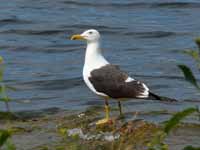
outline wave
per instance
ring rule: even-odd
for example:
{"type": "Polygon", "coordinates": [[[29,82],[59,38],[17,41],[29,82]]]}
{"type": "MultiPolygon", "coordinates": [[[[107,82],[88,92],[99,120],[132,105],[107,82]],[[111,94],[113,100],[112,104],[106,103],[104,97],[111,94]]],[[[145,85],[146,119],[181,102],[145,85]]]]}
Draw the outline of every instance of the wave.
{"type": "Polygon", "coordinates": [[[199,8],[200,7],[200,3],[190,2],[165,2],[163,3],[157,3],[156,5],[156,2],[153,6],[155,7],[164,8],[199,8]]]}
{"type": "Polygon", "coordinates": [[[101,7],[108,8],[106,7],[113,8],[159,8],[157,7],[164,8],[198,8],[200,7],[200,3],[196,2],[159,2],[155,3],[149,2],[139,2],[121,3],[101,3],[97,2],[93,3],[88,2],[74,1],[64,1],[63,3],[70,5],[80,6],[89,7],[101,7]]]}
{"type": "Polygon", "coordinates": [[[157,79],[167,79],[174,80],[172,79],[177,80],[183,81],[186,79],[184,77],[176,75],[170,75],[172,76],[164,75],[144,75],[134,74],[131,76],[138,77],[146,78],[157,79]]]}
{"type": "Polygon", "coordinates": [[[65,34],[69,36],[68,38],[73,34],[77,33],[79,31],[76,31],[82,29],[81,32],[87,29],[94,28],[100,31],[102,34],[117,35],[134,36],[142,38],[159,38],[172,36],[185,35],[189,33],[181,32],[163,31],[158,31],[140,32],[136,32],[126,31],[120,28],[98,27],[100,26],[88,26],[84,25],[82,26],[74,26],[73,29],[62,29],[44,30],[28,30],[30,29],[24,30],[18,29],[14,29],[3,31],[0,32],[0,33],[7,34],[27,35],[39,35],[47,36],[61,34],[65,34]]]}
{"type": "Polygon", "coordinates": [[[117,30],[122,30],[127,28],[121,27],[115,27],[111,26],[99,25],[95,25],[81,24],[74,24],[72,25],[66,25],[60,26],[60,28],[71,29],[91,29],[95,27],[95,28],[99,30],[104,30],[102,29],[107,30],[114,30],[112,29],[117,30]]]}
{"type": "Polygon", "coordinates": [[[12,29],[4,31],[3,31],[0,33],[13,34],[28,35],[52,35],[61,33],[65,32],[69,32],[68,31],[59,29],[57,30],[34,30],[30,29],[32,30],[28,29],[27,30],[25,29],[12,29]]]}
{"type": "Polygon", "coordinates": [[[180,33],[175,32],[163,31],[152,31],[150,32],[128,32],[123,34],[126,35],[132,35],[137,36],[141,38],[160,38],[165,37],[178,35],[180,33]]]}
{"type": "Polygon", "coordinates": [[[107,33],[117,32],[126,28],[121,27],[112,27],[108,26],[94,25],[74,24],[72,25],[66,25],[58,26],[53,28],[45,29],[37,29],[37,28],[33,26],[32,29],[9,29],[2,31],[0,31],[0,33],[9,34],[29,35],[54,35],[63,33],[70,36],[75,33],[77,34],[78,29],[80,31],[81,29],[81,32],[85,30],[94,28],[101,31],[107,31],[107,33]]]}
{"type": "Polygon", "coordinates": [[[15,83],[14,87],[16,87],[16,89],[25,90],[29,90],[27,89],[34,90],[32,89],[47,90],[60,90],[73,88],[77,86],[83,85],[83,79],[81,77],[77,77],[77,78],[64,79],[48,80],[40,80],[28,82],[25,82],[15,83]]]}
{"type": "Polygon", "coordinates": [[[0,46],[0,49],[4,51],[5,49],[5,51],[20,52],[28,52],[33,53],[37,52],[44,53],[65,53],[77,51],[84,49],[85,49],[85,45],[77,44],[72,44],[66,43],[68,44],[53,44],[43,47],[38,46],[37,48],[37,45],[31,46],[9,46],[11,45],[0,46]]]}
{"type": "Polygon", "coordinates": [[[3,19],[0,19],[0,26],[1,26],[9,24],[9,25],[12,24],[29,24],[34,23],[32,21],[17,19],[19,18],[7,18],[3,19]]]}

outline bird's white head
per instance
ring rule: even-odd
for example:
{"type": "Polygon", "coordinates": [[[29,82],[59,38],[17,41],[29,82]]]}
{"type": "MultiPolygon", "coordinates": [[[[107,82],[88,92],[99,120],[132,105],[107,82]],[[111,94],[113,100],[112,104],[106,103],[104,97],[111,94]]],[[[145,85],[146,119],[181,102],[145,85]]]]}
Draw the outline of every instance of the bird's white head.
{"type": "Polygon", "coordinates": [[[85,40],[89,43],[98,42],[100,39],[100,34],[97,30],[93,29],[90,29],[85,31],[81,34],[77,34],[72,36],[71,39],[72,40],[85,40]]]}

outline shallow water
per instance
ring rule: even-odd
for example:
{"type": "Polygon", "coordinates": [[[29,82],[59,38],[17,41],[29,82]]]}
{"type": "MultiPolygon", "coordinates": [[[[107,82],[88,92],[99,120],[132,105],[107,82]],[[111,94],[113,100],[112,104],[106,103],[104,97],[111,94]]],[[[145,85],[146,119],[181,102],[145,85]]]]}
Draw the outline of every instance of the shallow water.
{"type": "MultiPolygon", "coordinates": [[[[156,0],[141,0],[135,1],[125,0],[121,1],[102,0],[98,2],[86,0],[81,1],[75,0],[40,0],[36,1],[28,0],[1,0],[0,9],[0,53],[4,58],[6,62],[5,82],[18,90],[8,94],[15,100],[12,104],[12,110],[29,110],[56,107],[68,109],[83,109],[91,105],[102,103],[102,101],[87,89],[81,78],[84,59],[84,53],[85,43],[77,41],[72,41],[68,38],[73,34],[80,33],[86,29],[94,28],[99,30],[102,35],[102,46],[106,58],[111,62],[119,65],[137,79],[144,81],[155,93],[166,96],[173,97],[181,101],[184,99],[199,99],[199,93],[189,83],[185,82],[183,76],[177,66],[177,64],[184,63],[188,65],[194,65],[194,61],[180,52],[186,49],[196,49],[193,39],[200,35],[200,21],[199,17],[200,3],[198,0],[166,0],[162,1],[156,0]]],[[[136,110],[143,111],[162,110],[177,111],[189,106],[199,105],[199,101],[193,102],[181,102],[178,104],[165,104],[157,102],[139,101],[124,102],[128,111],[136,110]]],[[[1,103],[0,107],[2,110],[5,106],[1,103]]]]}

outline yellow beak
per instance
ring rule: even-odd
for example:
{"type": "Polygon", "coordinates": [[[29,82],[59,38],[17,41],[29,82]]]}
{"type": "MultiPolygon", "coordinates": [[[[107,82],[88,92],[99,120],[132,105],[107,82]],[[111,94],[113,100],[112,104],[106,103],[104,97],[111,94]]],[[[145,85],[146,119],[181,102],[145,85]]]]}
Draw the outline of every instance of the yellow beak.
{"type": "Polygon", "coordinates": [[[73,35],[71,38],[71,40],[84,40],[86,39],[82,36],[78,34],[77,35],[73,35]]]}

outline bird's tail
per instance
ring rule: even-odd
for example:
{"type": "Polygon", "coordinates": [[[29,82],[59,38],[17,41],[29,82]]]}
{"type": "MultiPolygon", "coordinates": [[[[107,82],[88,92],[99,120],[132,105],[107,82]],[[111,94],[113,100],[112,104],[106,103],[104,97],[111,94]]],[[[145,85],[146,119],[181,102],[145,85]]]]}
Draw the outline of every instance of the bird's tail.
{"type": "Polygon", "coordinates": [[[151,92],[149,92],[149,96],[148,99],[161,101],[168,102],[177,102],[177,100],[175,99],[162,96],[158,96],[158,95],[151,92]]]}

